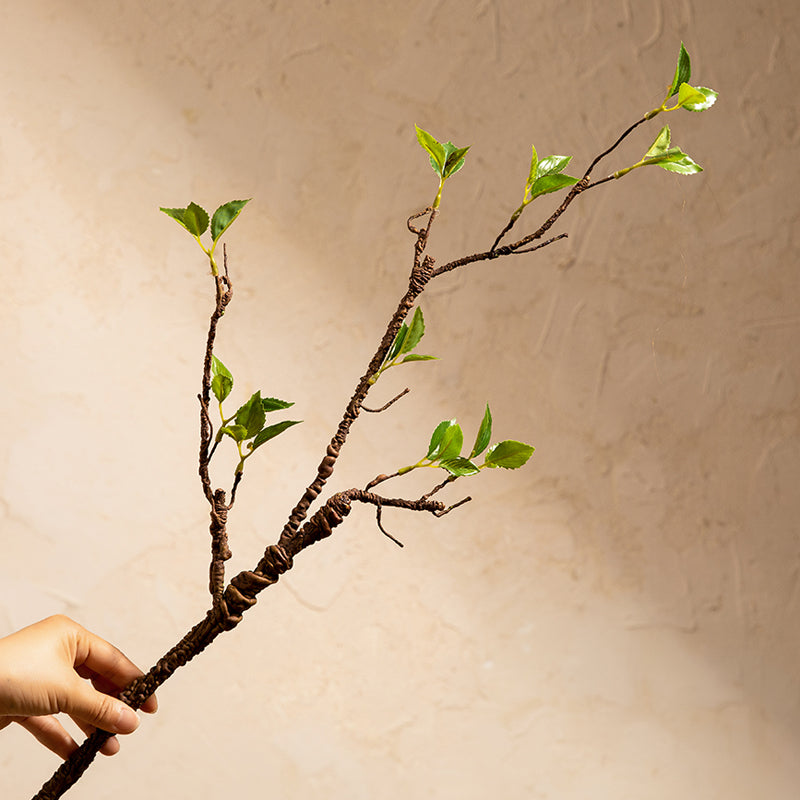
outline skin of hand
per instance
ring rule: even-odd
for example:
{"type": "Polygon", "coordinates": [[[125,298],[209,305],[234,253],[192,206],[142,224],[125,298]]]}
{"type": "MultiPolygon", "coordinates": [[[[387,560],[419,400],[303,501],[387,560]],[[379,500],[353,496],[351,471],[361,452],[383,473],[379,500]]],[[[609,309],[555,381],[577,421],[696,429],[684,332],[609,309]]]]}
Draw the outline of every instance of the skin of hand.
{"type": "MultiPolygon", "coordinates": [[[[13,722],[21,724],[43,744],[62,758],[67,758],[78,746],[54,715],[66,712],[87,735],[99,728],[112,733],[127,734],[137,729],[140,720],[136,712],[116,697],[122,688],[142,673],[128,658],[108,642],[85,629],[65,615],[55,615],[0,639],[0,730],[13,722]]],[[[105,742],[100,752],[111,756],[119,751],[119,743],[115,735],[105,742]]],[[[153,694],[140,709],[147,713],[155,713],[158,702],[153,694]]]]}

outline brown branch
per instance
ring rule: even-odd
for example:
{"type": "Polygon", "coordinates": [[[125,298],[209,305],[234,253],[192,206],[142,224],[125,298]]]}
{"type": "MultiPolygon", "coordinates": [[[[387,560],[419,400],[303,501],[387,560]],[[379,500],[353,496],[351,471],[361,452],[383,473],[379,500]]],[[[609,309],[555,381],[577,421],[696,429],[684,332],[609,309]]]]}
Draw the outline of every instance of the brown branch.
{"type": "Polygon", "coordinates": [[[402,392],[378,409],[374,409],[368,408],[362,404],[361,409],[366,412],[371,413],[379,413],[386,410],[410,391],[409,388],[405,388],[402,392]]]}

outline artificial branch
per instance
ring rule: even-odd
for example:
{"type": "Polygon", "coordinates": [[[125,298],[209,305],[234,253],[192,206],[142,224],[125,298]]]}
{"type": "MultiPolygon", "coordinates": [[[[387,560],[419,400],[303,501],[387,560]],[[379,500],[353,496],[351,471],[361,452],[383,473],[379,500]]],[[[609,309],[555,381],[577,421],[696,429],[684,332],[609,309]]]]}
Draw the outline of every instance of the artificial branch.
{"type": "MultiPolygon", "coordinates": [[[[304,549],[331,535],[357,503],[374,506],[379,530],[402,547],[402,543],[386,531],[381,520],[384,507],[428,513],[439,518],[471,500],[469,495],[450,505],[431,497],[457,479],[495,468],[516,469],[528,461],[534,448],[511,439],[489,446],[493,419],[488,404],[469,457],[462,456],[463,432],[454,419],[441,422],[434,431],[425,457],[390,474],[379,474],[362,489],[353,488],[335,493],[308,518],[309,509],[325,487],[359,412],[379,413],[389,408],[410,390],[406,389],[378,409],[363,405],[369,391],[385,369],[402,363],[432,358],[411,352],[424,334],[424,321],[419,306],[410,325],[404,321],[432,279],[469,264],[532,252],[567,237],[566,232],[539,242],[581,193],[642,166],[655,165],[680,174],[691,174],[702,169],[679,149],[670,146],[670,129],[665,125],[642,160],[592,184],[590,175],[599,162],[616,150],[637,127],[660,113],[682,107],[695,112],[710,107],[717,95],[711,90],[691,87],[688,56],[682,45],[677,69],[663,104],[627,128],[613,144],[593,159],[580,180],[561,173],[571,157],[554,155],[540,160],[534,149],[523,201],[488,250],[453,260],[437,268],[427,251],[433,222],[437,218],[444,182],[461,169],[468,149],[441,142],[418,127],[417,136],[440,180],[434,204],[408,218],[406,225],[415,238],[412,266],[407,287],[390,318],[378,346],[354,390],[314,476],[291,511],[276,543],[268,546],[253,569],[242,571],[225,584],[224,562],[231,557],[227,531],[228,517],[243,475],[244,463],[254,450],[297,421],[288,421],[264,427],[265,412],[293,405],[255,393],[232,417],[222,413],[222,403],[233,388],[233,377],[214,354],[217,326],[233,296],[225,249],[221,275],[213,255],[220,238],[236,218],[248,200],[232,201],[218,208],[210,222],[212,244],[208,248],[199,241],[209,226],[208,214],[194,203],[182,209],[161,209],[191,233],[209,259],[215,286],[215,304],[210,318],[201,380],[199,472],[203,492],[210,506],[211,561],[209,570],[210,610],[146,674],[130,683],[118,696],[136,710],[179,668],[200,653],[221,633],[237,626],[260,592],[277,582],[304,549]],[[421,467],[443,468],[448,476],[416,500],[378,495],[372,490],[385,481],[421,467]],[[510,244],[501,245],[527,205],[537,196],[569,187],[569,191],[554,212],[533,232],[510,244]],[[228,501],[225,490],[213,488],[208,466],[222,438],[234,439],[240,455],[228,501]],[[222,424],[215,437],[209,407],[212,392],[219,403],[222,424]],[[666,101],[677,93],[678,103],[668,109],[666,101]],[[478,465],[474,459],[485,451],[484,463],[478,465]]],[[[110,734],[97,730],[62,764],[33,800],[57,800],[80,778],[110,734]]]]}

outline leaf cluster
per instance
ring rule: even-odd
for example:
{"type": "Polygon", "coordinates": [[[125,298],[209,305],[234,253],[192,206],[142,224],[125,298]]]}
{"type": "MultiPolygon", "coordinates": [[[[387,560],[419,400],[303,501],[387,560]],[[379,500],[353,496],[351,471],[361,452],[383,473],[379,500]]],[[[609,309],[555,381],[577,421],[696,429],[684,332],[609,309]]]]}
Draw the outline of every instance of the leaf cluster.
{"type": "Polygon", "coordinates": [[[493,468],[516,469],[524,465],[534,452],[534,448],[530,445],[514,440],[504,440],[489,447],[492,430],[492,415],[487,403],[484,415],[469,455],[462,455],[464,438],[462,429],[455,419],[445,420],[439,423],[432,433],[426,455],[415,464],[404,467],[397,471],[400,476],[420,467],[438,467],[444,469],[453,477],[462,477],[476,474],[484,468],[493,468]],[[478,465],[473,461],[485,451],[483,464],[478,465]]]}
{"type": "Polygon", "coordinates": [[[417,126],[415,126],[418,142],[429,155],[431,165],[440,179],[438,191],[432,207],[438,209],[441,199],[442,188],[445,181],[464,166],[466,154],[470,148],[469,146],[460,148],[456,147],[452,142],[441,143],[433,135],[417,126]]]}
{"type": "Polygon", "coordinates": [[[415,311],[410,324],[403,322],[395,338],[380,367],[369,379],[370,385],[374,384],[383,372],[390,368],[403,364],[417,361],[436,360],[436,356],[420,354],[413,352],[418,345],[425,333],[425,326],[423,314],[421,308],[417,307],[415,311]]]}
{"type": "Polygon", "coordinates": [[[161,207],[160,210],[175,220],[195,238],[200,246],[209,258],[214,276],[218,274],[218,270],[214,257],[214,252],[218,242],[221,237],[233,223],[250,199],[229,201],[217,208],[210,220],[207,211],[193,201],[186,208],[171,208],[161,207]],[[199,239],[209,228],[210,224],[212,243],[210,248],[206,248],[199,239]]]}
{"type": "Polygon", "coordinates": [[[222,403],[230,395],[235,381],[230,371],[216,356],[212,356],[211,375],[211,389],[218,402],[222,424],[216,436],[216,443],[220,442],[224,436],[228,436],[236,443],[239,450],[240,462],[236,472],[241,472],[245,459],[260,446],[301,421],[297,420],[286,420],[266,426],[266,417],[268,413],[289,408],[295,403],[271,397],[262,397],[260,390],[256,392],[232,415],[226,418],[222,409],[222,403]],[[243,443],[247,449],[247,454],[242,449],[243,443]]]}

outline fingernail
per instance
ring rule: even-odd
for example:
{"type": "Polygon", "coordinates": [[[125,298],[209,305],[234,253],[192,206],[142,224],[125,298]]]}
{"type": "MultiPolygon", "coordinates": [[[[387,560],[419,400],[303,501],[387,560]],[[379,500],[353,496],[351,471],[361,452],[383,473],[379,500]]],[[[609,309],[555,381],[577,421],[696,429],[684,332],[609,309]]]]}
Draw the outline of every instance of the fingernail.
{"type": "Polygon", "coordinates": [[[119,714],[115,728],[115,732],[124,734],[133,732],[139,727],[140,720],[136,712],[124,703],[120,703],[119,714]]]}

